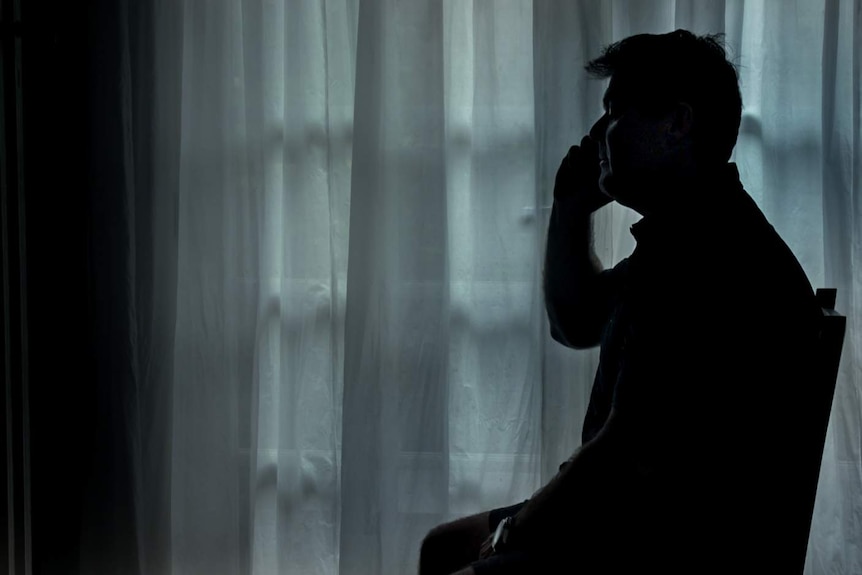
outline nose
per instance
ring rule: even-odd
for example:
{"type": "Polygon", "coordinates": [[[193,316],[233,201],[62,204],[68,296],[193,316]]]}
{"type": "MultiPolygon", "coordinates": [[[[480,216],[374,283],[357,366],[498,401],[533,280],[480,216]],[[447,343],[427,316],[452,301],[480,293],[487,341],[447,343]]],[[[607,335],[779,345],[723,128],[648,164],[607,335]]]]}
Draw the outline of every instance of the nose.
{"type": "Polygon", "coordinates": [[[608,115],[604,113],[592,126],[589,131],[589,135],[592,140],[598,144],[601,144],[604,140],[605,130],[607,125],[608,115]]]}

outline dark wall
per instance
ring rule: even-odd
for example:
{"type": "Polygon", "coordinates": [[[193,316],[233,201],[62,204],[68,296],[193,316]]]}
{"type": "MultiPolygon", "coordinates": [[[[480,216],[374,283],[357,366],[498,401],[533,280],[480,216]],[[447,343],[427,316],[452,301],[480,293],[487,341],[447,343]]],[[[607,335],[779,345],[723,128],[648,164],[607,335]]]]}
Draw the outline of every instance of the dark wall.
{"type": "Polygon", "coordinates": [[[84,486],[87,480],[87,463],[95,418],[89,341],[86,240],[86,147],[83,141],[87,134],[86,77],[82,66],[86,61],[85,14],[75,3],[49,2],[23,5],[22,69],[25,195],[26,204],[27,296],[28,300],[31,500],[34,573],[77,573],[78,530],[81,520],[84,486]]]}
{"type": "Polygon", "coordinates": [[[131,498],[130,466],[122,445],[126,437],[115,425],[122,412],[123,386],[113,380],[116,365],[104,360],[115,356],[112,340],[124,341],[122,325],[111,325],[112,310],[122,309],[114,300],[121,296],[122,255],[105,224],[122,209],[123,182],[119,85],[120,58],[118,21],[120,2],[104,1],[32,0],[23,4],[22,64],[29,339],[30,457],[34,574],[131,573],[136,563],[131,498]]]}

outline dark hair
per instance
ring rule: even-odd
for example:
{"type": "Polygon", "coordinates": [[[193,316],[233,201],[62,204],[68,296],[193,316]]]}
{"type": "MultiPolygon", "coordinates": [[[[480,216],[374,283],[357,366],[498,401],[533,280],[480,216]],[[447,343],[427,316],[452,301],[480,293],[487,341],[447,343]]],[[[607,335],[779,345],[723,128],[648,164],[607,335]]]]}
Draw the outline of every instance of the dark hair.
{"type": "Polygon", "coordinates": [[[605,79],[614,76],[615,93],[609,95],[616,105],[630,106],[645,114],[658,114],[667,112],[678,102],[688,102],[694,113],[693,139],[695,152],[704,162],[723,163],[728,161],[736,142],[741,118],[742,102],[736,66],[727,59],[722,34],[698,36],[682,29],[660,35],[646,34],[634,35],[606,47],[599,57],[588,62],[585,68],[592,77],[605,79]]]}

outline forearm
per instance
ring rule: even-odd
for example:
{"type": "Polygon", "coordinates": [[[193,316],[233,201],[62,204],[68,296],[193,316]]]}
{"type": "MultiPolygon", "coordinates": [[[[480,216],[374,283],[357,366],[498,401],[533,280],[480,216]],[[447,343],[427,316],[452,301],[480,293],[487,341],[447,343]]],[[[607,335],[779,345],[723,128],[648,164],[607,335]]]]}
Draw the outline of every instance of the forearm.
{"type": "Polygon", "coordinates": [[[601,267],[592,245],[591,213],[570,202],[555,201],[550,218],[545,257],[543,285],[546,309],[554,338],[571,347],[590,347],[597,343],[600,319],[594,314],[598,308],[595,301],[598,296],[596,282],[601,267]]]}

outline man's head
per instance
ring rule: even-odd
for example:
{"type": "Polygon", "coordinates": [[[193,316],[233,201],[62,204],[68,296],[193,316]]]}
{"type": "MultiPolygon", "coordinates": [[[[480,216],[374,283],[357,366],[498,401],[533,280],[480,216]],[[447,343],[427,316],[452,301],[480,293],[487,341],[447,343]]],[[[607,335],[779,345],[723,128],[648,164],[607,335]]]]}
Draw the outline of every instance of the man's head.
{"type": "Polygon", "coordinates": [[[737,138],[742,106],[736,69],[728,60],[719,36],[696,36],[688,31],[679,30],[661,35],[643,34],[629,37],[607,47],[599,57],[584,66],[591,76],[610,80],[604,99],[605,112],[590,130],[590,137],[598,143],[600,156],[608,161],[602,163],[601,187],[606,193],[620,202],[644,213],[661,204],[662,187],[710,173],[728,162],[737,138]]]}

